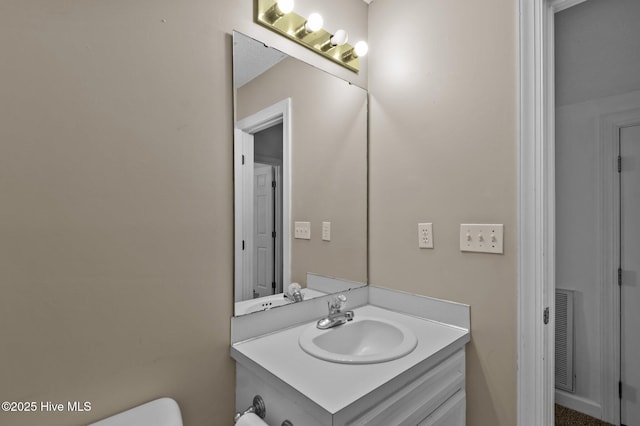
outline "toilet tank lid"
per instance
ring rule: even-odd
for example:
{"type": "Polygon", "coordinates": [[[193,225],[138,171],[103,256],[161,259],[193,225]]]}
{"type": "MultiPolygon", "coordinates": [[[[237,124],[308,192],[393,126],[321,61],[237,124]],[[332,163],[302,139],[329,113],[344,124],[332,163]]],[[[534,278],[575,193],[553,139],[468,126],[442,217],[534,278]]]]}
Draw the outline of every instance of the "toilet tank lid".
{"type": "Polygon", "coordinates": [[[180,409],[176,401],[166,397],[155,400],[149,402],[89,425],[90,426],[183,426],[180,409]]]}

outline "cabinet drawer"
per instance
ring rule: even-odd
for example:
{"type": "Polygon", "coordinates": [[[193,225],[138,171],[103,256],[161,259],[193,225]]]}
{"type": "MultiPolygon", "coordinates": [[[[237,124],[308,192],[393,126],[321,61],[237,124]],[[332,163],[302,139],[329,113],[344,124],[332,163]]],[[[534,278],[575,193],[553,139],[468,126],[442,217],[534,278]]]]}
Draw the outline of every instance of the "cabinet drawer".
{"type": "Polygon", "coordinates": [[[417,425],[420,426],[464,426],[466,422],[466,394],[464,390],[460,390],[450,398],[434,412],[417,425]]]}
{"type": "Polygon", "coordinates": [[[434,412],[457,392],[464,389],[465,373],[465,357],[464,350],[460,350],[452,356],[390,395],[369,408],[356,417],[343,424],[350,426],[367,426],[409,425],[414,426],[434,412]]]}

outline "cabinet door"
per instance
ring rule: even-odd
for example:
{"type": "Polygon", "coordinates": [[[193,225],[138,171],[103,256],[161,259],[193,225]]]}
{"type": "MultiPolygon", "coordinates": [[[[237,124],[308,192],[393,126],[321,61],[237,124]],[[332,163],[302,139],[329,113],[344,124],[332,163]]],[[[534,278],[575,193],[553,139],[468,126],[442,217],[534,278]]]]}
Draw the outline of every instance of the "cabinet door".
{"type": "Polygon", "coordinates": [[[434,412],[417,425],[420,426],[464,426],[466,422],[466,395],[464,390],[460,390],[434,412]]]}
{"type": "Polygon", "coordinates": [[[335,418],[333,425],[360,426],[386,426],[390,425],[407,426],[413,426],[433,413],[459,391],[464,391],[465,383],[465,357],[464,350],[460,350],[421,376],[419,376],[393,393],[379,400],[372,406],[361,407],[360,413],[346,421],[335,418]]]}

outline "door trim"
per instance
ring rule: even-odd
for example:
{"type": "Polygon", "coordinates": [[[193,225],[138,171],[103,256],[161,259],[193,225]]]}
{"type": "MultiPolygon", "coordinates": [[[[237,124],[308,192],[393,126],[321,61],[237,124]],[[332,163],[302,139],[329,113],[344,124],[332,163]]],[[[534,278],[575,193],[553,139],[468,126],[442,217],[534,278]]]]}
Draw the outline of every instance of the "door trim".
{"type": "Polygon", "coordinates": [[[546,306],[554,313],[555,291],[555,157],[554,124],[555,112],[554,89],[554,14],[587,0],[519,0],[518,5],[518,160],[517,238],[518,242],[517,306],[517,385],[518,425],[529,425],[554,424],[554,339],[555,315],[551,314],[549,323],[545,326],[542,319],[546,306]]]}
{"type": "Polygon", "coordinates": [[[555,133],[554,67],[554,14],[588,0],[518,0],[518,142],[518,186],[517,215],[518,263],[517,286],[518,312],[517,347],[518,357],[517,374],[518,426],[550,425],[554,423],[554,339],[555,315],[551,315],[547,331],[541,319],[544,308],[548,306],[553,314],[555,297],[555,133]]]}
{"type": "Polygon", "coordinates": [[[553,122],[553,50],[549,43],[552,39],[553,10],[547,0],[519,0],[518,96],[519,100],[518,131],[518,163],[517,238],[518,244],[517,305],[517,390],[518,426],[535,426],[553,424],[554,355],[553,350],[554,315],[550,316],[549,324],[543,325],[543,313],[546,306],[553,312],[553,299],[550,295],[554,289],[554,177],[553,122]]]}

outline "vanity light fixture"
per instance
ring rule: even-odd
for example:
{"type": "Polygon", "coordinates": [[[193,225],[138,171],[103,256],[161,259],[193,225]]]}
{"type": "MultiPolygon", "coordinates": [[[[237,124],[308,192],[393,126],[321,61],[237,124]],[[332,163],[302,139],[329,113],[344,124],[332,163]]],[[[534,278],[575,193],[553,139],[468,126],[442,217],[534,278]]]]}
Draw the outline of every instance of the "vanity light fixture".
{"type": "Polygon", "coordinates": [[[341,29],[332,34],[323,28],[324,23],[321,14],[313,13],[305,18],[293,12],[294,0],[257,0],[257,5],[255,19],[257,23],[294,41],[339,64],[357,73],[360,68],[359,58],[366,55],[368,48],[366,42],[359,42],[354,46],[347,44],[348,38],[347,30],[341,29]]]}

